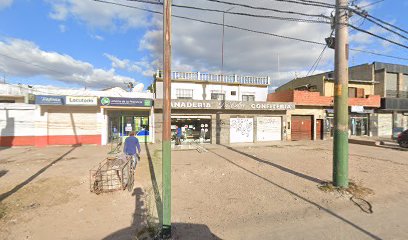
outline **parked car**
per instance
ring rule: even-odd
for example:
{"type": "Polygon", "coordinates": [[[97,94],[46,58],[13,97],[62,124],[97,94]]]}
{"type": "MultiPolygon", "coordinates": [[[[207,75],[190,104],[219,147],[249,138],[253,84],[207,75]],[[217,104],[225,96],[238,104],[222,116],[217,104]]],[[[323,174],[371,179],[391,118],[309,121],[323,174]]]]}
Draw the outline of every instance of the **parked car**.
{"type": "Polygon", "coordinates": [[[402,132],[398,135],[397,140],[398,143],[401,147],[408,148],[408,129],[402,132]]]}

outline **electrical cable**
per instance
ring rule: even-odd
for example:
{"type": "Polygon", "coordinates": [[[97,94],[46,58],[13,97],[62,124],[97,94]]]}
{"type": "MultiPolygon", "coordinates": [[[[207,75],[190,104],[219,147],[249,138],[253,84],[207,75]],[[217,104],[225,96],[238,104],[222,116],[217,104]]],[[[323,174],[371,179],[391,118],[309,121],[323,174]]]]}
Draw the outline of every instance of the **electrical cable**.
{"type": "MultiPolygon", "coordinates": [[[[298,22],[315,23],[319,23],[330,24],[330,22],[329,21],[325,21],[309,19],[292,18],[288,17],[284,17],[265,15],[252,14],[248,13],[240,12],[230,12],[232,11],[227,12],[222,10],[206,8],[205,8],[183,5],[172,4],[173,7],[176,7],[190,9],[206,11],[214,12],[225,13],[233,15],[245,16],[259,18],[273,19],[277,20],[292,21],[298,22]]],[[[126,1],[145,3],[157,5],[162,5],[162,3],[157,2],[153,2],[142,0],[128,0],[126,1]]],[[[328,19],[330,18],[328,16],[320,15],[315,15],[321,18],[325,18],[328,19]]]]}
{"type": "Polygon", "coordinates": [[[401,37],[407,40],[408,40],[408,37],[405,36],[381,24],[369,18],[365,15],[362,13],[360,13],[356,12],[356,14],[371,22],[380,27],[401,37]]]}
{"type": "Polygon", "coordinates": [[[357,14],[362,14],[367,18],[371,18],[377,21],[390,27],[392,27],[398,30],[407,34],[408,34],[408,31],[403,29],[399,27],[384,21],[369,14],[365,11],[362,13],[355,9],[351,8],[349,8],[349,10],[357,14]]]}
{"type": "MultiPolygon", "coordinates": [[[[313,74],[317,68],[320,61],[324,53],[328,46],[327,44],[326,44],[323,49],[319,56],[313,64],[307,74],[308,77],[310,73],[313,74]],[[313,72],[312,70],[313,68],[313,72]]],[[[332,37],[334,32],[334,28],[330,34],[330,37],[332,37]]]]}
{"type": "MultiPolygon", "coordinates": [[[[241,27],[230,25],[207,21],[188,17],[180,16],[172,14],[173,17],[177,18],[184,19],[207,24],[219,26],[223,26],[244,31],[255,33],[272,36],[285,39],[293,40],[312,44],[325,46],[326,44],[324,43],[308,40],[280,35],[267,32],[258,31],[241,27]]],[[[137,9],[139,10],[162,15],[163,13],[161,12],[134,6],[113,2],[102,0],[89,0],[92,1],[119,6],[129,8],[137,9]]],[[[379,53],[361,49],[349,48],[349,50],[380,56],[391,58],[408,61],[408,58],[398,57],[390,55],[384,54],[379,53]]]]}
{"type": "Polygon", "coordinates": [[[356,30],[367,34],[378,38],[388,42],[404,48],[407,48],[408,50],[408,46],[394,41],[378,35],[365,30],[357,27],[353,25],[349,24],[348,25],[348,26],[356,30]]]}
{"type": "Polygon", "coordinates": [[[288,11],[270,8],[254,6],[246,4],[236,3],[229,2],[218,0],[204,0],[207,1],[219,3],[220,3],[228,5],[242,7],[257,10],[269,11],[281,13],[292,14],[310,17],[321,17],[330,19],[331,18],[322,14],[309,14],[298,12],[292,11],[288,11]]]}

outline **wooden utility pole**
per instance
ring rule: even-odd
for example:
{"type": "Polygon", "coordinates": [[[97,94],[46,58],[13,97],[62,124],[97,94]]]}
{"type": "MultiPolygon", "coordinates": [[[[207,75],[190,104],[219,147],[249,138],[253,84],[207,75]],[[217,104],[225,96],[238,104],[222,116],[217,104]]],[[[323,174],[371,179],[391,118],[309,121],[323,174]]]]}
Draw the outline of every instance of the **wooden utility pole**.
{"type": "Polygon", "coordinates": [[[171,4],[172,0],[164,0],[163,3],[163,83],[164,87],[163,98],[163,120],[162,143],[162,188],[163,203],[162,226],[162,238],[166,239],[171,237],[171,4]]]}
{"type": "Polygon", "coordinates": [[[348,112],[348,82],[349,78],[348,71],[348,53],[349,49],[348,38],[348,0],[336,0],[335,31],[335,47],[334,92],[334,127],[333,152],[333,182],[336,187],[348,188],[348,159],[349,155],[348,134],[349,129],[348,124],[349,119],[348,112]]]}

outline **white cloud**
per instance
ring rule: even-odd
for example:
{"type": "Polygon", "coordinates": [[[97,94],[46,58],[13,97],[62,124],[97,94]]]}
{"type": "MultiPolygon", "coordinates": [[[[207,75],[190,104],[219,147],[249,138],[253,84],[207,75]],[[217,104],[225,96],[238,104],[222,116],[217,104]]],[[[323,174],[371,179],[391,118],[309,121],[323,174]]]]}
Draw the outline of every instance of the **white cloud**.
{"type": "Polygon", "coordinates": [[[0,0],[0,10],[7,7],[11,6],[11,5],[13,2],[13,0],[0,0]]]}
{"type": "Polygon", "coordinates": [[[59,29],[61,33],[65,33],[67,29],[65,25],[61,24],[59,25],[59,29]]]}
{"type": "MultiPolygon", "coordinates": [[[[148,25],[147,16],[149,15],[145,12],[134,9],[122,7],[94,1],[85,0],[45,0],[51,5],[53,10],[49,15],[52,19],[63,21],[70,17],[71,17],[84,23],[93,28],[112,29],[125,29],[139,27],[148,25]]],[[[139,3],[134,3],[135,6],[140,5],[139,3]]]]}
{"type": "Polygon", "coordinates": [[[141,73],[142,75],[151,77],[152,76],[154,72],[154,67],[153,69],[152,63],[150,63],[145,59],[143,59],[139,61],[132,61],[128,59],[120,59],[117,57],[110,54],[105,53],[104,56],[108,58],[111,62],[111,64],[112,68],[117,69],[128,70],[126,71],[141,73]]]}
{"type": "Polygon", "coordinates": [[[104,39],[105,38],[100,35],[91,35],[92,38],[98,40],[99,41],[103,41],[104,39]]]}
{"type": "Polygon", "coordinates": [[[117,75],[114,69],[107,70],[96,68],[90,63],[74,59],[70,56],[54,52],[49,52],[42,50],[32,42],[19,39],[9,39],[4,41],[0,41],[0,63],[3,67],[5,72],[11,76],[27,77],[44,76],[50,79],[73,84],[85,85],[89,87],[98,88],[123,85],[123,82],[136,82],[133,78],[117,75]]]}
{"type": "MultiPolygon", "coordinates": [[[[271,76],[273,86],[279,85],[295,77],[295,71],[299,76],[308,71],[321,52],[324,46],[316,45],[233,29],[225,27],[224,52],[224,72],[237,74],[271,76]]],[[[173,18],[172,27],[172,70],[182,71],[221,72],[221,65],[222,27],[177,18],[173,18]]],[[[324,39],[329,36],[331,30],[329,24],[310,24],[304,23],[261,19],[225,14],[225,24],[266,32],[289,36],[324,43],[324,39]]],[[[162,50],[162,16],[154,16],[153,20],[155,28],[146,32],[139,45],[139,49],[151,52],[152,66],[161,68],[162,50]]],[[[263,1],[263,4],[252,1],[250,5],[308,13],[329,15],[330,11],[323,8],[310,7],[294,4],[263,1]]],[[[173,8],[173,14],[215,22],[222,23],[222,14],[173,8]]],[[[333,62],[333,49],[327,49],[319,65],[319,69],[327,66],[333,62]]],[[[236,7],[232,11],[278,16],[276,14],[265,11],[253,11],[240,7],[236,7]]],[[[218,4],[200,2],[199,7],[206,7],[214,9],[226,10],[229,6],[218,4]]],[[[192,4],[187,1],[179,0],[179,4],[192,4]]],[[[279,15],[287,17],[296,17],[292,15],[279,15]]],[[[240,0],[238,2],[250,4],[246,1],[240,0]]],[[[335,1],[325,1],[333,3],[335,1]]]]}

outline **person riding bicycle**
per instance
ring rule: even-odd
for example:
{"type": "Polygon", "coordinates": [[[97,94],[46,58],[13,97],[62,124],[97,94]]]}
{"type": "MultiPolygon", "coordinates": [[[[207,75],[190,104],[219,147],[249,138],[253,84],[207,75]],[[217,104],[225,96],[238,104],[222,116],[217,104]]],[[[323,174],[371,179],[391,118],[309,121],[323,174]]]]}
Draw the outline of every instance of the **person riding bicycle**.
{"type": "Polygon", "coordinates": [[[131,156],[132,156],[133,169],[135,169],[136,165],[136,163],[138,160],[140,161],[139,155],[141,151],[139,141],[135,136],[135,132],[131,131],[129,134],[129,137],[127,137],[124,143],[124,147],[123,151],[126,155],[131,156]],[[136,150],[137,147],[137,152],[136,150]]]}

